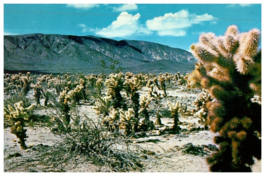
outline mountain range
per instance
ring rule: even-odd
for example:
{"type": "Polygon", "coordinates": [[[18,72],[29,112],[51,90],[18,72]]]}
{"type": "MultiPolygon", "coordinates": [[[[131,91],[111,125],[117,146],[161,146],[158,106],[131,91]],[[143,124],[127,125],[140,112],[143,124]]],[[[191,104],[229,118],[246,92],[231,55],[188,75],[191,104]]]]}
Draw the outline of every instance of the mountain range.
{"type": "Polygon", "coordinates": [[[4,36],[4,72],[29,71],[43,73],[82,73],[86,74],[93,73],[108,73],[120,70],[124,72],[130,71],[134,73],[138,73],[142,72],[147,73],[166,73],[164,72],[174,73],[178,72],[185,73],[190,72],[194,69],[194,65],[196,61],[190,52],[178,48],[174,48],[164,45],[150,42],[133,40],[119,40],[121,41],[93,36],[78,36],[68,35],[46,34],[29,34],[25,35],[10,35],[4,36]]]}

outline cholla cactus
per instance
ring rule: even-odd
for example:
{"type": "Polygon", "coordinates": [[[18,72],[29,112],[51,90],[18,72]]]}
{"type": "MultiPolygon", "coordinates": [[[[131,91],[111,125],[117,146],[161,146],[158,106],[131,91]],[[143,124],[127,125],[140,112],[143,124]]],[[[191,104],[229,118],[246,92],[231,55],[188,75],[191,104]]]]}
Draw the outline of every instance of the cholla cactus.
{"type": "Polygon", "coordinates": [[[179,119],[179,114],[181,111],[181,109],[179,101],[178,100],[176,104],[173,104],[169,102],[168,101],[169,109],[171,112],[171,118],[175,119],[174,120],[174,124],[173,129],[174,131],[178,131],[180,129],[178,125],[179,119]]]}
{"type": "Polygon", "coordinates": [[[137,123],[134,128],[135,130],[136,131],[137,131],[139,119],[139,107],[140,109],[139,100],[139,95],[138,90],[142,89],[141,88],[140,84],[141,82],[138,78],[134,77],[131,78],[126,80],[125,81],[123,85],[124,85],[124,89],[126,90],[126,94],[130,97],[135,114],[135,118],[137,119],[137,123]]]}
{"type": "Polygon", "coordinates": [[[141,124],[140,128],[145,131],[154,129],[154,126],[152,120],[151,122],[149,118],[148,107],[149,104],[153,99],[154,98],[144,95],[142,97],[141,95],[140,102],[140,107],[141,107],[139,111],[140,114],[141,112],[144,116],[145,117],[141,124]]]}
{"type": "Polygon", "coordinates": [[[181,75],[180,76],[177,83],[179,85],[186,85],[187,81],[187,76],[181,75]]]}
{"type": "Polygon", "coordinates": [[[261,106],[257,103],[251,102],[251,98],[256,94],[260,96],[261,92],[261,55],[257,55],[260,38],[260,31],[257,29],[253,29],[248,32],[243,33],[239,33],[237,26],[233,25],[228,27],[225,36],[216,36],[212,33],[202,34],[199,38],[199,43],[192,45],[191,48],[194,55],[200,62],[195,69],[201,80],[200,82],[203,88],[207,89],[215,100],[206,104],[208,111],[208,122],[212,131],[221,134],[214,139],[216,143],[220,145],[220,150],[212,155],[207,161],[210,165],[210,170],[213,171],[241,172],[246,171],[251,171],[250,166],[254,164],[253,157],[261,159],[261,141],[255,133],[255,131],[261,132],[261,106]]]}
{"type": "Polygon", "coordinates": [[[161,121],[161,119],[162,115],[159,111],[158,109],[156,116],[156,122],[155,120],[154,125],[163,125],[161,121]]]}
{"type": "Polygon", "coordinates": [[[102,79],[101,77],[97,79],[96,84],[97,91],[98,95],[101,95],[101,92],[104,86],[104,82],[103,77],[102,79]]]}
{"type": "Polygon", "coordinates": [[[194,106],[195,104],[197,108],[196,110],[197,112],[193,115],[196,117],[200,118],[200,121],[204,124],[204,128],[207,129],[208,129],[208,125],[207,120],[208,108],[207,110],[206,104],[212,101],[213,99],[209,93],[204,89],[201,93],[198,94],[196,99],[193,103],[194,106]]]}
{"type": "Polygon", "coordinates": [[[66,87],[65,88],[61,93],[60,91],[59,99],[59,103],[67,103],[68,99],[67,101],[67,96],[66,98],[69,89],[66,87]]]}
{"type": "Polygon", "coordinates": [[[126,109],[125,108],[126,105],[125,104],[122,96],[120,92],[121,91],[123,90],[123,85],[124,81],[123,79],[123,75],[121,72],[117,74],[110,74],[110,78],[108,79],[106,79],[105,84],[108,88],[108,93],[107,91],[108,96],[111,96],[113,101],[113,105],[115,109],[122,108],[126,109]]]}
{"type": "Polygon", "coordinates": [[[33,105],[32,105],[28,107],[27,108],[23,107],[23,101],[22,101],[15,103],[14,106],[8,105],[8,106],[4,108],[4,116],[11,121],[12,125],[11,129],[11,133],[15,134],[19,140],[19,142],[22,150],[23,149],[27,149],[27,145],[25,143],[27,137],[26,132],[28,130],[24,129],[24,128],[26,124],[25,123],[29,121],[32,114],[32,112],[35,106],[33,105]]]}
{"type": "Polygon", "coordinates": [[[85,77],[89,82],[88,81],[89,85],[89,88],[93,88],[95,85],[97,81],[97,79],[96,75],[93,74],[89,75],[85,76],[85,77]]]}
{"type": "Polygon", "coordinates": [[[163,94],[165,98],[167,96],[166,89],[165,78],[163,76],[159,76],[159,81],[161,90],[163,90],[164,94],[163,94]]]}
{"type": "Polygon", "coordinates": [[[43,90],[43,89],[40,82],[37,82],[37,84],[31,84],[32,89],[33,87],[34,92],[34,96],[36,103],[36,105],[40,105],[40,100],[43,90]]]}
{"type": "Polygon", "coordinates": [[[119,124],[120,115],[118,111],[119,110],[117,110],[114,108],[110,108],[109,111],[109,115],[105,116],[102,121],[103,124],[108,127],[109,130],[114,131],[118,131],[119,127],[119,126],[118,122],[119,124]]]}
{"type": "Polygon", "coordinates": [[[154,88],[153,79],[152,81],[151,79],[147,81],[146,87],[150,88],[150,91],[149,91],[151,98],[153,95],[152,94],[154,90],[152,89],[154,88]]]}
{"type": "Polygon", "coordinates": [[[62,90],[61,86],[61,82],[60,77],[55,77],[50,79],[49,79],[47,84],[48,88],[55,88],[57,95],[59,95],[62,90]]]}
{"type": "Polygon", "coordinates": [[[157,77],[154,77],[153,81],[154,85],[158,88],[156,89],[160,89],[159,86],[157,77]]]}
{"type": "Polygon", "coordinates": [[[61,123],[62,125],[60,126],[65,127],[60,130],[67,131],[68,131],[70,126],[69,126],[71,118],[70,117],[70,113],[69,115],[70,109],[69,100],[68,87],[65,87],[65,91],[64,89],[61,93],[60,91],[59,102],[59,108],[62,116],[62,120],[59,119],[55,117],[54,119],[56,123],[57,121],[59,126],[61,123]]]}
{"type": "Polygon", "coordinates": [[[20,81],[21,79],[22,85],[22,94],[26,96],[27,92],[28,93],[30,89],[30,84],[31,80],[29,76],[29,74],[27,74],[26,78],[25,76],[21,76],[20,81]]]}
{"type": "Polygon", "coordinates": [[[119,110],[120,116],[120,127],[121,129],[125,129],[125,135],[128,136],[134,132],[134,126],[138,121],[134,116],[134,110],[131,108],[130,107],[127,111],[119,110]]]}
{"type": "Polygon", "coordinates": [[[103,117],[110,115],[109,114],[110,109],[112,105],[112,97],[110,96],[106,96],[102,97],[98,97],[99,101],[96,102],[95,105],[94,109],[96,110],[98,114],[103,114],[103,117]]]}
{"type": "Polygon", "coordinates": [[[77,85],[74,89],[75,90],[72,90],[68,91],[67,95],[64,97],[71,101],[75,104],[79,104],[79,100],[83,98],[83,92],[84,86],[80,84],[81,85],[77,85]]]}

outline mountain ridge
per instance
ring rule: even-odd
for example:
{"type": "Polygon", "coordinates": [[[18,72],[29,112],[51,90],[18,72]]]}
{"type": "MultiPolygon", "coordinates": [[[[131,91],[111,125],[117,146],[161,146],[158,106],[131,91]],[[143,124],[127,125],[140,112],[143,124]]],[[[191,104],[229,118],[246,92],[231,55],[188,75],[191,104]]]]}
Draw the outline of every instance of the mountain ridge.
{"type": "Polygon", "coordinates": [[[190,52],[178,48],[174,48],[164,45],[151,42],[132,40],[116,40],[93,36],[80,36],[70,35],[48,34],[39,34],[13,35],[4,36],[4,70],[17,71],[23,70],[34,71],[40,71],[46,73],[90,73],[111,72],[115,70],[109,69],[112,65],[116,68],[121,68],[123,72],[130,71],[135,73],[142,72],[149,72],[153,73],[164,72],[175,72],[179,71],[184,72],[191,72],[194,68],[194,64],[196,61],[190,52]]]}

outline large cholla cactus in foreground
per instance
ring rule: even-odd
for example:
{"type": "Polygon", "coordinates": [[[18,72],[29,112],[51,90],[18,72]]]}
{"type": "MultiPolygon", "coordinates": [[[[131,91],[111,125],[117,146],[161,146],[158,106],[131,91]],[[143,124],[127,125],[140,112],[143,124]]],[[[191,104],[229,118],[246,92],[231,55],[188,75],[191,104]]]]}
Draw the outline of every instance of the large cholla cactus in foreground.
{"type": "Polygon", "coordinates": [[[11,133],[15,134],[19,140],[19,142],[22,150],[23,149],[27,149],[27,145],[25,143],[27,137],[26,132],[27,130],[23,128],[27,125],[25,123],[29,121],[32,114],[32,112],[35,106],[33,105],[30,106],[26,108],[23,104],[23,101],[21,101],[16,103],[15,102],[14,106],[8,105],[8,106],[4,108],[4,116],[11,121],[12,125],[11,129],[11,133]]]}
{"type": "Polygon", "coordinates": [[[236,25],[228,26],[225,36],[216,36],[212,33],[202,34],[199,39],[199,43],[192,45],[191,47],[193,55],[200,61],[196,64],[195,75],[200,81],[201,86],[209,92],[215,100],[206,104],[208,111],[208,115],[207,119],[211,130],[220,134],[214,139],[215,143],[220,145],[220,150],[207,159],[211,171],[238,172],[251,171],[251,167],[254,163],[253,157],[261,159],[261,141],[255,132],[261,133],[261,105],[257,103],[253,103],[251,99],[255,94],[261,96],[261,57],[258,53],[258,46],[260,38],[260,32],[257,28],[245,33],[239,33],[236,25]]]}

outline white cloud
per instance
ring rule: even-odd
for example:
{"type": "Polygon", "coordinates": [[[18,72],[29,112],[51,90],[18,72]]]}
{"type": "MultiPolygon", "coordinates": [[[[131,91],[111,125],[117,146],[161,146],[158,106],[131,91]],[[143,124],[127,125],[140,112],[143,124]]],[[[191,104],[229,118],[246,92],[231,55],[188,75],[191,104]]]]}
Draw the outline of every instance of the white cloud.
{"type": "Polygon", "coordinates": [[[217,19],[212,16],[213,15],[206,14],[208,13],[201,15],[191,14],[186,10],[181,10],[181,11],[174,13],[167,13],[163,16],[156,17],[150,20],[146,21],[147,28],[150,30],[157,31],[159,36],[160,35],[167,35],[178,36],[182,36],[186,35],[186,28],[188,28],[195,24],[199,24],[206,21],[211,21],[217,19]]]}
{"type": "Polygon", "coordinates": [[[248,7],[252,5],[253,4],[231,4],[227,5],[227,7],[248,7]]]}
{"type": "Polygon", "coordinates": [[[89,8],[99,7],[99,5],[97,4],[67,4],[67,7],[71,7],[79,9],[91,9],[89,8]]]}
{"type": "Polygon", "coordinates": [[[15,33],[9,32],[4,32],[4,35],[20,35],[15,33]]]}
{"type": "Polygon", "coordinates": [[[79,24],[78,26],[82,28],[82,32],[84,33],[89,32],[94,32],[94,29],[91,28],[84,24],[79,24]]]}
{"type": "Polygon", "coordinates": [[[186,35],[186,31],[182,30],[161,30],[163,31],[158,31],[158,35],[163,36],[169,35],[170,36],[185,36],[186,35]]]}
{"type": "Polygon", "coordinates": [[[246,7],[251,6],[251,4],[238,4],[242,7],[246,7]]]}
{"type": "Polygon", "coordinates": [[[217,24],[217,21],[211,21],[210,24],[215,25],[213,24],[217,24]]]}
{"type": "Polygon", "coordinates": [[[130,10],[137,10],[138,8],[136,4],[124,4],[118,7],[114,7],[113,10],[116,11],[120,12],[130,10]]]}
{"type": "Polygon", "coordinates": [[[142,26],[138,21],[141,15],[138,13],[135,15],[130,14],[126,12],[121,12],[120,14],[115,21],[112,22],[108,27],[98,30],[96,30],[96,34],[99,35],[106,37],[111,37],[109,38],[116,37],[124,37],[129,36],[135,34],[150,34],[151,32],[142,26]]]}
{"type": "Polygon", "coordinates": [[[203,31],[202,31],[200,32],[192,32],[193,35],[200,35],[204,33],[208,33],[203,31]]]}

